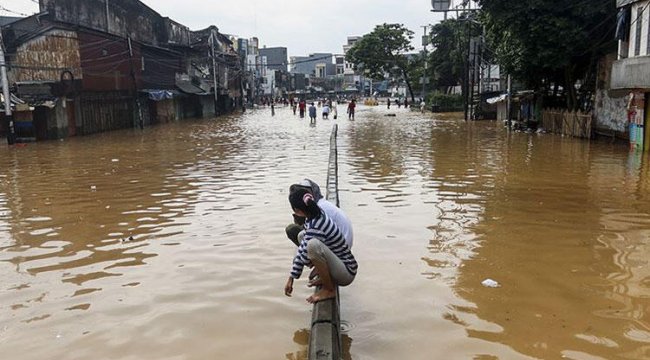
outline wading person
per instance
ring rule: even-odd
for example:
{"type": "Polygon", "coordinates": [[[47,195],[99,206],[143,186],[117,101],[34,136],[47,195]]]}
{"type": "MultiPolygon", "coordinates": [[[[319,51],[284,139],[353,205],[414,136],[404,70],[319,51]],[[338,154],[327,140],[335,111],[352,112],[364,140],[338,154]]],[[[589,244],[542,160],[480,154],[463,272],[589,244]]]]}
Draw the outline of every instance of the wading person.
{"type": "Polygon", "coordinates": [[[347,108],[349,119],[349,120],[353,120],[355,119],[355,115],[356,103],[354,99],[352,99],[352,100],[348,105],[348,110],[347,108]]]}
{"type": "Polygon", "coordinates": [[[310,282],[310,286],[322,286],[319,291],[307,298],[308,303],[314,303],[336,297],[335,286],[346,286],[352,283],[357,273],[358,265],[341,232],[331,219],[325,214],[317,204],[312,194],[305,189],[300,188],[289,195],[289,201],[295,214],[306,218],[305,227],[305,237],[301,242],[293,262],[292,270],[285,286],[285,296],[292,296],[294,280],[299,279],[305,266],[314,266],[319,278],[310,282]]]}
{"type": "Polygon", "coordinates": [[[300,118],[304,118],[305,116],[306,108],[306,104],[305,100],[300,100],[299,104],[299,108],[300,118]]]}
{"type": "Polygon", "coordinates": [[[312,102],[309,108],[309,112],[310,120],[311,123],[315,123],[317,118],[317,109],[314,104],[313,102],[312,102]]]}
{"type": "Polygon", "coordinates": [[[325,104],[322,109],[322,113],[323,119],[329,119],[330,107],[328,104],[325,104]]]}

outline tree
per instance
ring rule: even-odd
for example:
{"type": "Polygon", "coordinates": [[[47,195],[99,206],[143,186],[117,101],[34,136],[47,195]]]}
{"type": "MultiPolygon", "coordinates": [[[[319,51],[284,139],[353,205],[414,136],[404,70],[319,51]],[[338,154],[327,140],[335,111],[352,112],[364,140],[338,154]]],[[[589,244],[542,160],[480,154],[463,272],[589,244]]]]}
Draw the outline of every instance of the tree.
{"type": "Polygon", "coordinates": [[[347,59],[357,67],[363,69],[371,78],[379,80],[385,78],[385,74],[389,74],[397,70],[404,79],[411,94],[412,101],[415,102],[414,96],[411,85],[411,80],[409,76],[409,61],[406,55],[407,52],[414,50],[411,44],[414,33],[400,24],[384,24],[376,26],[374,30],[357,41],[354,46],[350,49],[346,55],[347,59]]]}
{"type": "MultiPolygon", "coordinates": [[[[434,49],[431,53],[429,59],[433,72],[435,87],[446,90],[449,87],[453,87],[462,83],[466,75],[466,68],[468,56],[468,43],[469,29],[476,37],[481,31],[478,25],[467,18],[467,14],[463,14],[461,18],[446,20],[432,26],[430,34],[432,44],[434,49]]],[[[463,92],[468,91],[463,84],[463,92]]]]}
{"type": "Polygon", "coordinates": [[[612,0],[601,0],[566,2],[554,0],[479,0],[482,10],[481,18],[486,27],[489,46],[494,53],[496,58],[505,71],[535,90],[549,90],[552,84],[556,89],[563,88],[568,109],[576,109],[580,106],[579,93],[591,92],[591,83],[595,82],[595,70],[597,61],[602,55],[615,49],[614,32],[616,24],[616,2],[612,0]],[[576,86],[582,84],[581,89],[576,86]]]}

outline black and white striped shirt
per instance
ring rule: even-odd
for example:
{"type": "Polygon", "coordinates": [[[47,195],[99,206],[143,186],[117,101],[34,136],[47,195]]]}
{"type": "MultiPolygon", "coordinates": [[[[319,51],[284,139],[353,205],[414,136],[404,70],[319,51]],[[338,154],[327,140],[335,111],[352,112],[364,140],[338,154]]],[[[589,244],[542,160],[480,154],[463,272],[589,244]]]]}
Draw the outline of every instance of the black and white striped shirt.
{"type": "Polygon", "coordinates": [[[328,216],[323,212],[318,218],[308,219],[305,225],[305,236],[300,245],[293,261],[293,265],[291,273],[291,277],[295,279],[299,279],[302,273],[304,266],[311,266],[311,262],[307,253],[307,246],[309,241],[313,239],[321,240],[338,258],[342,260],[351,275],[356,275],[358,265],[346,242],[344,237],[341,232],[328,216]]]}

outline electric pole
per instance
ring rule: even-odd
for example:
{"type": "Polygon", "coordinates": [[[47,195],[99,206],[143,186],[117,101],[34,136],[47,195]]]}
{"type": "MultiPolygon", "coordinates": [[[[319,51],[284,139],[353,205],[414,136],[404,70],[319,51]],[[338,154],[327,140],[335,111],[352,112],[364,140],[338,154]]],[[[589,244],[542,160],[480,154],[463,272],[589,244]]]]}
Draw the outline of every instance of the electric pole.
{"type": "Polygon", "coordinates": [[[5,59],[4,46],[2,35],[2,33],[0,30],[0,74],[3,92],[5,111],[5,122],[7,130],[7,140],[9,145],[14,145],[16,136],[11,107],[11,96],[9,86],[7,71],[7,64],[5,59]]]}
{"type": "Polygon", "coordinates": [[[219,112],[218,107],[218,90],[219,86],[218,79],[219,76],[218,71],[216,59],[216,53],[214,37],[214,31],[210,34],[209,44],[211,48],[212,60],[213,70],[214,92],[214,98],[215,116],[217,116],[219,112]]]}
{"type": "Polygon", "coordinates": [[[429,41],[427,33],[428,26],[424,25],[426,26],[420,26],[424,29],[424,34],[422,40],[424,48],[424,72],[422,78],[422,87],[421,96],[423,100],[425,100],[426,92],[426,87],[428,71],[428,67],[427,46],[429,42],[429,41]]]}

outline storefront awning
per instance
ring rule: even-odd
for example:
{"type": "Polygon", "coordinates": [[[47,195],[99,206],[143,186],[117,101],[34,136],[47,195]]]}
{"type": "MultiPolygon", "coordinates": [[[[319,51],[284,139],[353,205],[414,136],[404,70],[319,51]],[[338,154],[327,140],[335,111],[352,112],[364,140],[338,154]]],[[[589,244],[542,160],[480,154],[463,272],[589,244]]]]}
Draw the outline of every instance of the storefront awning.
{"type": "Polygon", "coordinates": [[[188,94],[203,95],[207,95],[210,93],[208,93],[201,88],[195,85],[190,81],[182,80],[177,80],[176,83],[176,87],[183,92],[188,94]]]}
{"type": "Polygon", "coordinates": [[[492,98],[486,100],[488,104],[492,104],[491,105],[499,103],[507,100],[508,95],[506,94],[502,94],[502,95],[492,98]]]}
{"type": "Polygon", "coordinates": [[[162,101],[164,100],[171,99],[179,95],[179,92],[174,90],[158,90],[148,89],[147,90],[143,90],[139,91],[142,93],[146,93],[151,101],[162,101]]]}

